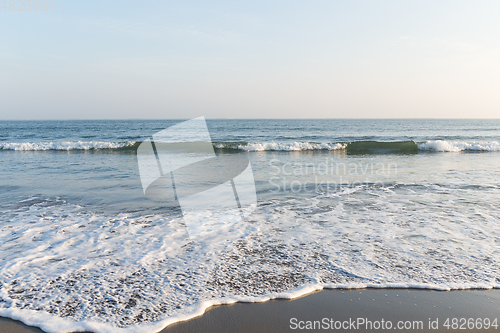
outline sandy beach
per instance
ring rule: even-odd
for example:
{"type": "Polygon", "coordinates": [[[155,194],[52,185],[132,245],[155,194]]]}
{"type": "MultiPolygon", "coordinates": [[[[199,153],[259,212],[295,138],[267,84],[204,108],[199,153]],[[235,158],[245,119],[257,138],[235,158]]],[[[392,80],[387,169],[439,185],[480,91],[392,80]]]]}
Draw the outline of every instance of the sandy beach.
{"type": "Polygon", "coordinates": [[[11,332],[14,333],[30,333],[34,332],[37,333],[41,333],[44,332],[40,329],[36,327],[28,326],[19,321],[13,320],[9,318],[0,317],[0,332],[5,333],[11,332]]]}
{"type": "MultiPolygon", "coordinates": [[[[439,291],[415,289],[362,289],[360,290],[325,290],[292,300],[277,300],[260,303],[239,303],[231,305],[211,307],[204,315],[187,321],[174,324],[164,329],[160,333],[203,332],[285,332],[306,330],[329,331],[350,331],[344,327],[349,326],[350,330],[365,332],[394,330],[428,332],[475,331],[488,332],[499,331],[493,326],[500,313],[500,290],[477,290],[439,291]],[[484,328],[489,319],[490,329],[484,328]],[[458,329],[453,329],[455,321],[458,329]]],[[[0,332],[24,333],[29,332],[44,332],[38,328],[26,326],[20,322],[5,318],[0,318],[0,332]]]]}
{"type": "MultiPolygon", "coordinates": [[[[241,303],[228,306],[215,307],[207,311],[203,316],[167,327],[160,333],[203,332],[282,332],[301,331],[300,326],[306,331],[310,322],[314,327],[314,321],[318,321],[324,326],[317,331],[350,331],[345,329],[332,329],[331,321],[350,322],[357,322],[358,318],[363,319],[366,323],[353,330],[362,332],[386,331],[389,329],[375,328],[377,320],[380,324],[383,318],[387,328],[387,321],[392,321],[392,330],[398,330],[396,326],[402,320],[407,326],[409,321],[414,328],[400,330],[405,332],[410,331],[429,332],[444,331],[442,332],[458,331],[451,328],[453,318],[482,319],[488,318],[492,321],[500,315],[500,290],[473,290],[444,292],[428,290],[409,289],[364,289],[362,290],[325,290],[293,300],[277,300],[259,304],[251,303],[241,303]],[[438,329],[429,329],[429,320],[434,323],[438,320],[438,329]],[[449,317],[450,329],[443,326],[449,317]],[[368,321],[372,321],[372,330],[366,327],[368,321]],[[417,328],[417,322],[423,322],[421,328],[417,328]],[[291,321],[292,317],[298,320],[291,321]]],[[[467,329],[461,331],[497,331],[497,329],[467,329]]]]}

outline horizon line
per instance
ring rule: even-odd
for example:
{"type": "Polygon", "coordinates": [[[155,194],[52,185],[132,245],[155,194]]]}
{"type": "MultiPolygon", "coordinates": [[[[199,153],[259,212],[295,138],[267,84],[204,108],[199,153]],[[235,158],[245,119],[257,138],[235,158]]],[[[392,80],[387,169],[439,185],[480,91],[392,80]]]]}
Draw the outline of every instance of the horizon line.
{"type": "MultiPolygon", "coordinates": [[[[441,118],[437,117],[431,118],[387,118],[383,117],[379,118],[349,118],[345,117],[335,118],[336,117],[328,118],[239,118],[215,117],[213,118],[205,117],[206,120],[500,120],[500,117],[494,118],[479,118],[467,117],[453,118],[445,117],[441,118]]],[[[0,119],[0,121],[72,121],[131,121],[135,120],[139,121],[170,120],[188,120],[194,118],[69,118],[63,119],[59,118],[49,118],[47,119],[39,118],[37,119],[0,119]]]]}

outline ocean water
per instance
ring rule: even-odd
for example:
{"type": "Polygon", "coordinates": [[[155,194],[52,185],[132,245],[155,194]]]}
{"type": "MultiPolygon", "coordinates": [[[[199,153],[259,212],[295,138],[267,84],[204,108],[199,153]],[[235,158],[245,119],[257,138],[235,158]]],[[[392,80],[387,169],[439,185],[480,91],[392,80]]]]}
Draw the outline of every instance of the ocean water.
{"type": "Polygon", "coordinates": [[[136,153],[139,143],[180,120],[132,120],[128,121],[52,121],[0,122],[0,315],[22,320],[50,332],[85,330],[100,332],[156,332],[171,323],[201,314],[210,305],[244,301],[257,302],[275,298],[291,298],[320,288],[397,287],[441,289],[500,288],[500,120],[206,120],[215,151],[219,155],[245,154],[251,162],[259,205],[248,218],[219,232],[189,239],[179,206],[151,201],[143,194],[136,153]]]}

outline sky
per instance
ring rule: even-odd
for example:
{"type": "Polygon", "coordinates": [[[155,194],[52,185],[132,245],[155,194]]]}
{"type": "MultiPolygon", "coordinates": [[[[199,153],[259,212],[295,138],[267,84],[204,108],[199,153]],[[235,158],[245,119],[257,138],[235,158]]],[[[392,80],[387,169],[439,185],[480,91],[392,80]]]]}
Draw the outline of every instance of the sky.
{"type": "Polygon", "coordinates": [[[202,116],[209,118],[499,118],[500,109],[500,1],[429,1],[425,0],[403,1],[228,1],[80,1],[54,0],[53,9],[9,8],[9,0],[0,12],[0,120],[61,119],[184,119],[202,116]]]}

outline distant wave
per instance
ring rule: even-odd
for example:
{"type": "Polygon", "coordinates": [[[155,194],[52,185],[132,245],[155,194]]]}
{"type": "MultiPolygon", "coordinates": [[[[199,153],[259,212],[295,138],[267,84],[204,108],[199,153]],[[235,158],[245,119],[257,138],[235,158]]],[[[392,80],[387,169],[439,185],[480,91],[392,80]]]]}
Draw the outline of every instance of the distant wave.
{"type": "MultiPolygon", "coordinates": [[[[287,151],[291,152],[310,151],[337,151],[349,154],[415,154],[419,152],[457,152],[478,151],[489,152],[500,151],[500,142],[493,141],[489,142],[470,142],[460,141],[430,140],[425,142],[405,141],[384,142],[376,141],[362,141],[327,143],[298,141],[285,143],[281,142],[214,142],[213,145],[215,149],[230,151],[246,151],[250,152],[269,151],[287,151]]],[[[27,151],[74,151],[89,150],[135,150],[140,145],[141,141],[119,141],[115,142],[101,141],[62,141],[60,142],[53,141],[49,142],[0,142],[0,150],[27,151]]]]}
{"type": "Polygon", "coordinates": [[[368,141],[355,141],[353,142],[321,143],[315,142],[292,142],[286,143],[266,142],[262,143],[256,142],[252,143],[240,142],[220,142],[214,143],[214,147],[218,149],[229,150],[256,151],[312,151],[317,150],[340,151],[347,153],[358,154],[400,153],[418,153],[418,145],[413,141],[386,142],[368,141]]]}
{"type": "Polygon", "coordinates": [[[138,147],[138,142],[135,141],[119,142],[85,141],[66,141],[64,142],[8,142],[0,143],[0,149],[4,150],[27,151],[40,151],[57,150],[61,151],[82,150],[118,149],[132,149],[138,147]]]}
{"type": "Polygon", "coordinates": [[[500,151],[500,143],[495,141],[482,143],[474,142],[444,141],[446,140],[437,140],[433,141],[429,141],[422,143],[418,146],[419,150],[435,151],[442,152],[450,152],[473,151],[500,151]]]}
{"type": "Polygon", "coordinates": [[[318,150],[343,151],[348,153],[359,154],[397,153],[417,153],[418,149],[418,145],[413,141],[386,142],[368,141],[356,141],[352,142],[323,143],[313,142],[292,142],[286,143],[266,142],[262,143],[220,142],[214,143],[214,148],[229,150],[258,151],[311,151],[318,150]]]}
{"type": "Polygon", "coordinates": [[[303,142],[279,143],[274,142],[254,143],[228,142],[218,142],[214,143],[214,147],[220,149],[234,149],[246,151],[293,151],[316,150],[336,150],[345,149],[346,145],[341,143],[325,143],[303,142]]]}
{"type": "Polygon", "coordinates": [[[396,153],[408,154],[428,151],[441,152],[483,151],[500,151],[500,143],[495,141],[491,142],[468,142],[437,140],[431,140],[425,142],[405,141],[384,142],[374,141],[359,141],[335,143],[297,142],[285,143],[267,142],[263,143],[229,142],[218,142],[213,144],[215,148],[227,150],[258,151],[299,151],[322,150],[336,150],[343,151],[350,154],[373,154],[396,153]]]}

